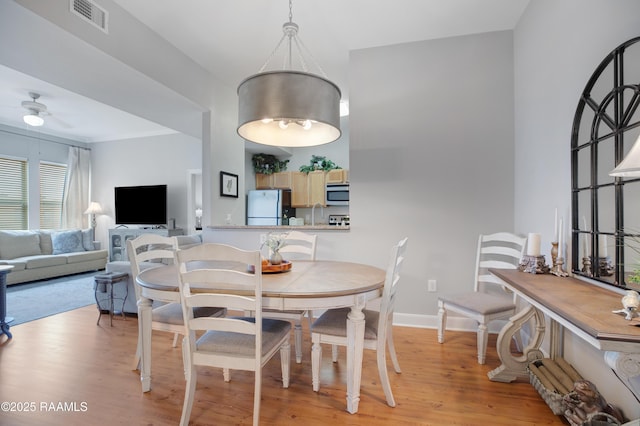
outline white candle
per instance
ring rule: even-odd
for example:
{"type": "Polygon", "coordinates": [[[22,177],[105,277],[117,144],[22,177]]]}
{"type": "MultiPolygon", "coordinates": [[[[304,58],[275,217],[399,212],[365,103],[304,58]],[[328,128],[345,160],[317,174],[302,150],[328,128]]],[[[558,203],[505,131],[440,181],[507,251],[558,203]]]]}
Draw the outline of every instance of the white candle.
{"type": "Polygon", "coordinates": [[[559,223],[558,234],[558,251],[557,256],[558,258],[562,258],[564,240],[563,242],[563,218],[561,218],[559,223]]]}
{"type": "Polygon", "coordinates": [[[558,215],[557,206],[555,209],[554,232],[554,238],[557,243],[559,240],[558,231],[559,233],[558,224],[558,215]]]}
{"type": "Polygon", "coordinates": [[[528,233],[527,251],[527,255],[532,256],[540,256],[540,250],[541,238],[540,234],[536,233],[528,233]]]}
{"type": "Polygon", "coordinates": [[[598,244],[599,242],[599,255],[602,259],[603,258],[608,256],[607,249],[607,235],[604,235],[600,234],[598,244]]]}

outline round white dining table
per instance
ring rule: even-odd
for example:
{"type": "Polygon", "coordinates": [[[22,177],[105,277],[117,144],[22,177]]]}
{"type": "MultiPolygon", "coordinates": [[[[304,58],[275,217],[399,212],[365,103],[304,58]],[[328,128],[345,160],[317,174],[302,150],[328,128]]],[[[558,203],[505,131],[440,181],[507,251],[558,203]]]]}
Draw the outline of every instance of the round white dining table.
{"type": "MultiPolygon", "coordinates": [[[[347,322],[347,412],[354,413],[358,412],[362,366],[365,322],[364,315],[362,311],[367,301],[380,297],[385,279],[385,271],[377,267],[363,264],[337,261],[301,261],[292,262],[292,268],[286,272],[263,274],[263,308],[283,310],[320,310],[336,308],[351,307],[347,322]]],[[[178,268],[174,265],[147,268],[138,275],[137,281],[141,289],[141,297],[138,303],[139,337],[141,341],[141,360],[140,370],[143,393],[151,390],[151,307],[153,301],[180,302],[178,286],[178,268]]]]}

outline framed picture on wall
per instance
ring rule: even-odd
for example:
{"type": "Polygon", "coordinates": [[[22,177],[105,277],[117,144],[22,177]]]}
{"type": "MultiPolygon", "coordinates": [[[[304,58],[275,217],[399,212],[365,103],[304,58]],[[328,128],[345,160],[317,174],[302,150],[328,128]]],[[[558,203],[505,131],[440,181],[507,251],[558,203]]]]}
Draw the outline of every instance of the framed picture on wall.
{"type": "Polygon", "coordinates": [[[220,174],[220,196],[231,197],[238,198],[238,175],[232,174],[227,172],[221,171],[220,174]]]}

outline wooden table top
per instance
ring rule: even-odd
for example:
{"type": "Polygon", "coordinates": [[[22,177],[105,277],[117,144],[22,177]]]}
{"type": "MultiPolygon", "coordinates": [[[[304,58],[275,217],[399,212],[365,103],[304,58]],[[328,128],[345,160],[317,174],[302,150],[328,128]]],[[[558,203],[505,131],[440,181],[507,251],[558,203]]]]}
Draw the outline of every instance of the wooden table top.
{"type": "Polygon", "coordinates": [[[622,309],[621,294],[586,282],[572,277],[559,277],[549,274],[532,274],[516,270],[496,269],[490,269],[490,272],[502,279],[515,291],[535,301],[598,340],[634,343],[640,343],[640,318],[637,317],[630,321],[625,319],[624,315],[611,313],[612,311],[622,309]]]}
{"type": "MultiPolygon", "coordinates": [[[[292,262],[292,268],[288,271],[279,273],[263,274],[263,297],[272,297],[302,298],[329,297],[357,294],[379,289],[384,285],[385,273],[383,269],[368,265],[356,263],[336,261],[311,261],[297,260],[292,262]]],[[[167,291],[178,291],[177,284],[178,279],[176,265],[146,269],[138,275],[137,281],[141,286],[153,289],[167,291]]]]}

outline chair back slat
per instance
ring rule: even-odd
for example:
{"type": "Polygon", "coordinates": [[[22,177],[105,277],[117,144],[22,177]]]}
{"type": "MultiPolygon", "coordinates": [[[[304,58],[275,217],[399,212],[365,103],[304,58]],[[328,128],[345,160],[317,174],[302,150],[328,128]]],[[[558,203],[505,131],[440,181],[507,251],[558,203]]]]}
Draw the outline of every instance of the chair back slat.
{"type": "Polygon", "coordinates": [[[136,300],[140,300],[141,292],[136,280],[141,270],[141,264],[144,262],[158,261],[158,267],[165,263],[173,262],[174,254],[177,247],[177,239],[174,237],[168,237],[156,234],[143,234],[134,239],[129,239],[126,241],[127,247],[127,253],[130,263],[133,283],[136,295],[136,300]]]}
{"type": "Polygon", "coordinates": [[[285,234],[285,244],[279,251],[286,259],[311,260],[315,260],[316,256],[316,251],[317,235],[308,234],[298,231],[291,231],[285,234]]]}
{"type": "Polygon", "coordinates": [[[198,317],[189,321],[189,326],[190,330],[200,331],[205,330],[209,331],[210,330],[230,332],[246,334],[252,335],[256,333],[256,328],[254,323],[249,321],[241,321],[230,318],[216,318],[214,321],[214,317],[198,317]]]}
{"type": "Polygon", "coordinates": [[[499,232],[497,233],[480,235],[478,241],[474,287],[474,291],[491,291],[490,287],[504,289],[503,282],[489,273],[488,268],[511,269],[515,269],[521,260],[525,250],[527,238],[518,235],[506,232],[499,232]]]}

